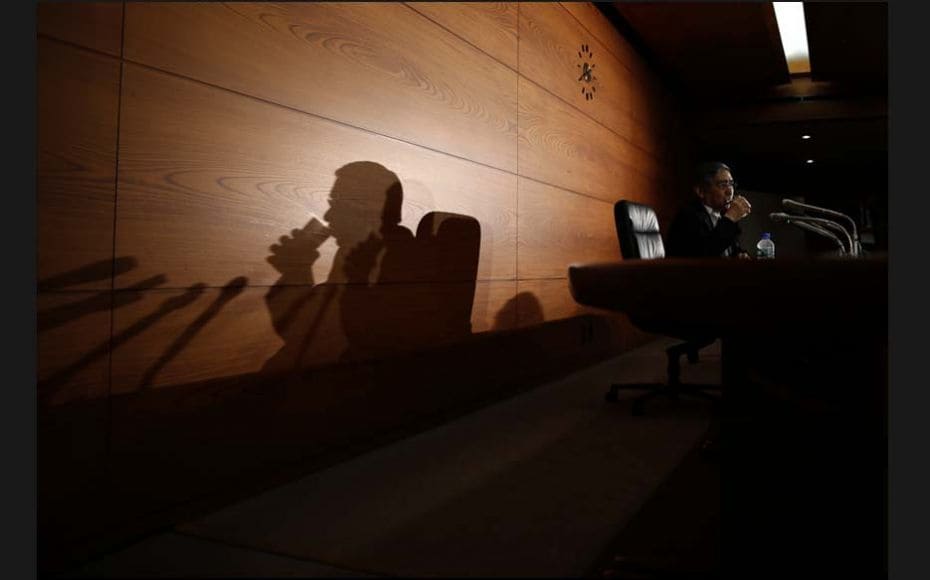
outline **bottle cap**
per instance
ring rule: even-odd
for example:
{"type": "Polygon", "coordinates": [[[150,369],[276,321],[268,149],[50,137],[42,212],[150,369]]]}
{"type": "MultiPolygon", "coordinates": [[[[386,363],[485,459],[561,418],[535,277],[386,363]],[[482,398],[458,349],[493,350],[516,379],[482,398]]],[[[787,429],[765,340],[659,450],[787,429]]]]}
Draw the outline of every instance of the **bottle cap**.
{"type": "Polygon", "coordinates": [[[771,235],[769,232],[763,232],[761,238],[764,239],[770,239],[771,235]]]}

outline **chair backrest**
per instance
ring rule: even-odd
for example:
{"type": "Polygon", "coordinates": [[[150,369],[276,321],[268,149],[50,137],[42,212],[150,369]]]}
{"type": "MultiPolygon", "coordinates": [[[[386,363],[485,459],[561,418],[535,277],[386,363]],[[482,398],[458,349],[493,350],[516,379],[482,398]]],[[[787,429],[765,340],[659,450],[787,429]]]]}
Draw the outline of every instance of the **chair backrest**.
{"type": "Polygon", "coordinates": [[[666,255],[656,213],[650,206],[620,199],[614,206],[615,221],[622,257],[626,259],[647,259],[662,258],[666,255]]]}

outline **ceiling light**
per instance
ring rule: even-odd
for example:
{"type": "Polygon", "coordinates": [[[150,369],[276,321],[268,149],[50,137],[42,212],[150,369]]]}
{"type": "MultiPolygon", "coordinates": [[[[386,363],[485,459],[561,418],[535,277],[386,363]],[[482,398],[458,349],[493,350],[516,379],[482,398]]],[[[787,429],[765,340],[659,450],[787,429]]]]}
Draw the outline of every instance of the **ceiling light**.
{"type": "Polygon", "coordinates": [[[802,135],[801,137],[803,140],[807,140],[811,138],[811,137],[812,136],[804,134],[806,135],[802,135]]]}
{"type": "Polygon", "coordinates": [[[803,6],[803,2],[773,2],[776,19],[790,74],[811,73],[803,6]]]}
{"type": "Polygon", "coordinates": [[[808,164],[813,164],[814,162],[814,160],[812,159],[807,159],[806,162],[808,164]]]}

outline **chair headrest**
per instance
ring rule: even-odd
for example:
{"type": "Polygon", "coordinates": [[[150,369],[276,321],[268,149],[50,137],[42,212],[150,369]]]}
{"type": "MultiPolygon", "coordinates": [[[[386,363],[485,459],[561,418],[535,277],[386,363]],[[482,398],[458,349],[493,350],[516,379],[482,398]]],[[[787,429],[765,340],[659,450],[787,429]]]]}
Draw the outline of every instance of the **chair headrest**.
{"type": "Polygon", "coordinates": [[[622,255],[624,259],[647,259],[664,257],[665,253],[657,216],[654,210],[649,206],[625,200],[620,200],[614,205],[615,221],[622,255]]]}

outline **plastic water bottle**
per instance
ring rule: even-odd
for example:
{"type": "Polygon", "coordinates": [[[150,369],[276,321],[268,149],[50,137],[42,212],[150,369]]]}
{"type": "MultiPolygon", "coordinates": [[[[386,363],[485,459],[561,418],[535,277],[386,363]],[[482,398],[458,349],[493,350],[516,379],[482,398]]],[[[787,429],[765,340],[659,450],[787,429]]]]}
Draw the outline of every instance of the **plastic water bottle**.
{"type": "Polygon", "coordinates": [[[761,234],[762,235],[756,246],[756,259],[767,259],[775,257],[775,245],[771,238],[770,233],[766,232],[761,234]]]}

